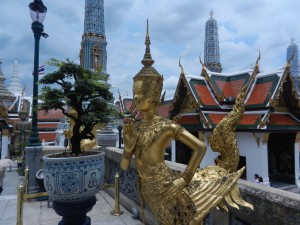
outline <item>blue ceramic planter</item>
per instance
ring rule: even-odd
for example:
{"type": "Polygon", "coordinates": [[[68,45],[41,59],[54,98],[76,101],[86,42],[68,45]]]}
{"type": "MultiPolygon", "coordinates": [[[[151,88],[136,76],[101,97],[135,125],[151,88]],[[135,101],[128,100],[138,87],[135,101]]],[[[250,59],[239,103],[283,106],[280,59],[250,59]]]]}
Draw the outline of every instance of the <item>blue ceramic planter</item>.
{"type": "Polygon", "coordinates": [[[99,190],[104,181],[104,153],[94,152],[97,154],[75,157],[55,158],[55,154],[48,155],[43,157],[45,163],[44,170],[44,186],[50,197],[53,201],[66,203],[70,202],[81,202],[85,201],[95,195],[99,190]]]}

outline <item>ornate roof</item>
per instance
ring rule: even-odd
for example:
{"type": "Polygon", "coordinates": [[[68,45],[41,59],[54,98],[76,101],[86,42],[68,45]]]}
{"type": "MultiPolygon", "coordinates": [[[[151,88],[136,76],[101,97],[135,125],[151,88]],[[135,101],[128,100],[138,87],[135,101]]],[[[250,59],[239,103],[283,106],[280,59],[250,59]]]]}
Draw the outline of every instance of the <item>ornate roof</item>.
{"type": "Polygon", "coordinates": [[[295,89],[290,71],[289,63],[284,70],[275,71],[268,73],[260,73],[257,60],[255,68],[244,72],[228,74],[215,73],[208,70],[203,66],[201,76],[197,76],[187,75],[181,72],[170,113],[171,117],[182,116],[178,122],[187,128],[202,130],[214,128],[232,108],[236,98],[243,86],[248,85],[245,101],[245,113],[237,129],[242,130],[261,130],[265,131],[272,130],[287,130],[300,131],[300,104],[299,97],[295,89]]]}

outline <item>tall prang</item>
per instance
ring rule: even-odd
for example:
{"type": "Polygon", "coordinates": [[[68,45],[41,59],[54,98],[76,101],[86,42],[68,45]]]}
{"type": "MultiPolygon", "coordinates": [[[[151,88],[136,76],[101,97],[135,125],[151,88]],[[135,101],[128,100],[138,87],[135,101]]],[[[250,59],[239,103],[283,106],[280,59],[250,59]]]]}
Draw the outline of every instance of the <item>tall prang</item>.
{"type": "Polygon", "coordinates": [[[293,54],[294,53],[293,59],[291,60],[290,65],[290,69],[293,79],[297,93],[299,94],[300,88],[300,72],[299,55],[299,51],[298,46],[294,43],[294,39],[291,39],[291,44],[288,46],[287,51],[287,62],[293,54]]]}
{"type": "Polygon", "coordinates": [[[107,60],[107,54],[106,47],[107,45],[105,33],[104,14],[104,0],[85,0],[85,9],[84,28],[84,32],[82,36],[81,47],[79,57],[80,55],[80,64],[83,68],[88,69],[100,69],[104,72],[106,72],[107,60]]]}
{"type": "Polygon", "coordinates": [[[206,23],[205,26],[205,33],[204,54],[204,64],[208,70],[212,71],[213,72],[222,72],[222,66],[220,62],[219,40],[218,33],[218,27],[217,22],[213,17],[213,11],[210,12],[210,17],[206,23]]]}

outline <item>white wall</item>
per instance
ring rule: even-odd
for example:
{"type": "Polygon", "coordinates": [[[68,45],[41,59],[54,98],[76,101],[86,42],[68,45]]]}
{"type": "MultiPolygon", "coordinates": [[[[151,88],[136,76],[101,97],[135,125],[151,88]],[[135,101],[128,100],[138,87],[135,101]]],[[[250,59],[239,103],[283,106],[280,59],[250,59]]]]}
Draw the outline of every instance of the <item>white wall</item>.
{"type": "MultiPolygon", "coordinates": [[[[240,152],[240,156],[246,157],[246,172],[247,180],[254,183],[254,174],[259,174],[263,179],[265,185],[270,185],[269,177],[268,162],[268,147],[267,143],[263,143],[263,139],[264,133],[242,132],[237,133],[237,140],[240,152]]],[[[215,164],[214,159],[220,154],[213,152],[208,142],[208,138],[212,133],[205,133],[207,148],[206,153],[200,165],[201,168],[215,164]]],[[[300,173],[300,161],[299,144],[297,141],[295,144],[295,179],[298,186],[300,189],[300,179],[299,181],[300,173]]],[[[175,150],[176,148],[175,144],[175,140],[172,143],[172,156],[175,156],[175,150]]],[[[172,161],[175,161],[175,157],[172,157],[172,161]]]]}
{"type": "MultiPolygon", "coordinates": [[[[254,174],[259,174],[263,179],[265,184],[269,184],[268,167],[268,157],[267,144],[262,143],[263,133],[255,133],[255,137],[253,133],[241,132],[237,134],[237,140],[240,152],[240,156],[246,157],[246,167],[247,165],[246,172],[247,180],[253,182],[254,180],[254,174]],[[257,144],[257,140],[258,142],[260,144],[257,144]]],[[[213,152],[209,145],[208,141],[206,141],[207,147],[207,151],[202,162],[201,163],[201,167],[209,166],[210,165],[214,165],[214,160],[218,155],[218,153],[213,152]]],[[[206,133],[206,140],[210,134],[211,133],[206,133]]]]}

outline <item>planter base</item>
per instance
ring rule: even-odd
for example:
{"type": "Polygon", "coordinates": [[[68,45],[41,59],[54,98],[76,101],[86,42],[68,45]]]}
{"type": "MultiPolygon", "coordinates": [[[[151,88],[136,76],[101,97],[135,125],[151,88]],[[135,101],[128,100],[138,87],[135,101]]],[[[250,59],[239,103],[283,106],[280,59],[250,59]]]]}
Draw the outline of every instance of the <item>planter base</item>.
{"type": "Polygon", "coordinates": [[[96,198],[95,196],[83,202],[75,203],[65,203],[53,201],[53,208],[58,215],[62,216],[62,220],[57,224],[60,225],[91,225],[91,221],[89,217],[85,215],[92,209],[96,202],[96,198]]]}

